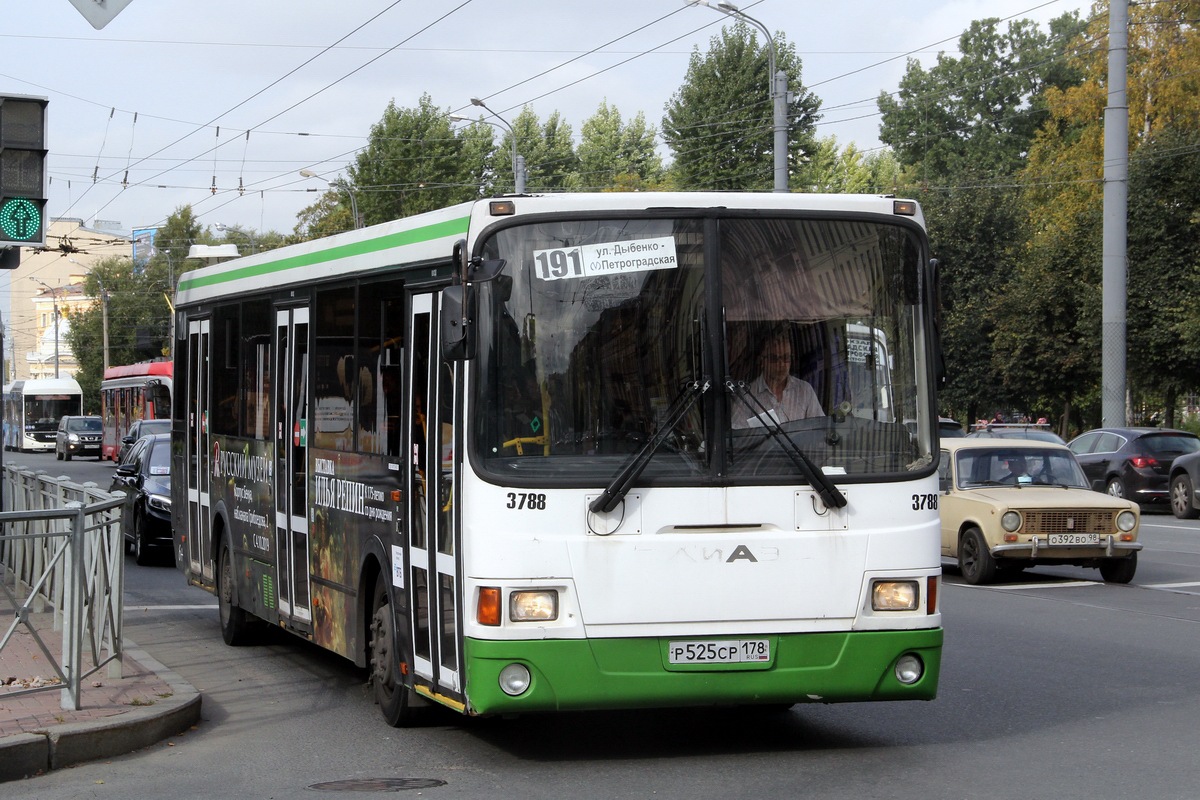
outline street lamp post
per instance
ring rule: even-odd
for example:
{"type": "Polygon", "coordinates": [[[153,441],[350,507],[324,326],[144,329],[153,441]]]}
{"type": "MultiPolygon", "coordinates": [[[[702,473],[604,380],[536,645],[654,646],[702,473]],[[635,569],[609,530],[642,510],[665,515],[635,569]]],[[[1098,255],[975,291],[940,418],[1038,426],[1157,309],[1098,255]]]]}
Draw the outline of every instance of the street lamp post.
{"type": "Polygon", "coordinates": [[[37,278],[31,277],[29,278],[51,292],[52,297],[54,321],[54,366],[55,370],[54,377],[59,379],[60,375],[60,357],[59,334],[59,311],[57,303],[57,290],[37,278]]]}
{"type": "Polygon", "coordinates": [[[353,225],[356,230],[361,227],[355,195],[348,183],[339,178],[332,181],[327,180],[309,169],[303,169],[299,171],[299,175],[306,178],[314,178],[325,181],[332,188],[345,190],[350,199],[353,219],[353,225]]]}
{"type": "Polygon", "coordinates": [[[525,161],[523,156],[519,155],[518,150],[515,130],[506,120],[487,106],[481,98],[471,97],[471,103],[476,106],[482,108],[494,117],[509,131],[512,141],[512,167],[514,174],[514,189],[516,194],[524,194],[526,189],[525,161]]]}
{"type": "Polygon", "coordinates": [[[721,0],[715,3],[708,0],[683,0],[686,5],[708,7],[732,17],[743,19],[757,27],[765,35],[770,47],[769,53],[770,93],[773,102],[774,160],[774,192],[789,192],[788,165],[787,75],[782,69],[776,70],[776,43],[768,28],[761,22],[742,11],[732,3],[721,0]]]}

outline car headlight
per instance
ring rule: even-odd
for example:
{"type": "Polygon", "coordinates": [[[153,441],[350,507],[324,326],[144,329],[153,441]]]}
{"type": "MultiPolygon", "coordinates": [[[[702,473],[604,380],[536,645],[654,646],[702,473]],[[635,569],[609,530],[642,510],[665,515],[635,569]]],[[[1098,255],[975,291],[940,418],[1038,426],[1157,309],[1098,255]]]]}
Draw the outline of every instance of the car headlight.
{"type": "Polygon", "coordinates": [[[510,597],[510,620],[515,622],[534,621],[552,621],[557,619],[558,594],[556,590],[522,590],[513,592],[510,597]]]}
{"type": "Polygon", "coordinates": [[[147,497],[147,503],[149,507],[159,511],[169,513],[172,507],[171,500],[168,496],[152,494],[147,497]]]}
{"type": "Polygon", "coordinates": [[[1019,512],[1010,510],[1004,513],[1001,519],[1001,525],[1004,530],[1008,532],[1014,532],[1020,529],[1022,525],[1022,518],[1019,512]]]}
{"type": "Polygon", "coordinates": [[[1137,523],[1137,516],[1131,510],[1126,510],[1119,513],[1116,519],[1116,524],[1119,530],[1126,532],[1132,531],[1137,523]]]}
{"type": "Polygon", "coordinates": [[[907,611],[916,610],[919,605],[919,593],[918,582],[913,580],[905,580],[885,581],[881,580],[874,583],[872,587],[872,609],[876,611],[907,611]]]}
{"type": "Polygon", "coordinates": [[[73,433],[68,435],[67,439],[68,439],[69,443],[74,444],[78,444],[81,438],[76,434],[73,433]]]}

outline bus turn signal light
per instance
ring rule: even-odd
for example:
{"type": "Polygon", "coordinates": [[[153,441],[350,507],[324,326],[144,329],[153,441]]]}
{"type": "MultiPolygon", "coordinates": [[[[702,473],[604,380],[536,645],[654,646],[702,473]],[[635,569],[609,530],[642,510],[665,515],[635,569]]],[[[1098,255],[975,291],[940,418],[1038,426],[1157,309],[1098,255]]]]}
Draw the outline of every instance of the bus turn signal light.
{"type": "Polygon", "coordinates": [[[492,626],[499,626],[501,621],[501,612],[500,589],[496,587],[480,587],[478,599],[477,616],[478,624],[492,626]]]}

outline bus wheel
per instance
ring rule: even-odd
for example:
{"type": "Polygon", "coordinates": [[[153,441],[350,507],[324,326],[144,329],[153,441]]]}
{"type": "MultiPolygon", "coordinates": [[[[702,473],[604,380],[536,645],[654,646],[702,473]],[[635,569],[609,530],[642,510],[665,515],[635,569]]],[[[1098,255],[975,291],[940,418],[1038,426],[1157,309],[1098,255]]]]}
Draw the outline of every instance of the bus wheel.
{"type": "Polygon", "coordinates": [[[220,622],[223,639],[229,646],[239,646],[247,643],[248,639],[249,625],[245,611],[234,605],[234,574],[231,551],[227,538],[223,538],[220,547],[218,561],[217,588],[220,622]]]}
{"type": "Polygon", "coordinates": [[[399,659],[396,649],[395,625],[388,598],[387,587],[382,577],[375,583],[369,639],[369,662],[375,699],[387,723],[394,727],[408,727],[418,722],[418,713],[411,690],[404,686],[398,669],[399,659]]]}

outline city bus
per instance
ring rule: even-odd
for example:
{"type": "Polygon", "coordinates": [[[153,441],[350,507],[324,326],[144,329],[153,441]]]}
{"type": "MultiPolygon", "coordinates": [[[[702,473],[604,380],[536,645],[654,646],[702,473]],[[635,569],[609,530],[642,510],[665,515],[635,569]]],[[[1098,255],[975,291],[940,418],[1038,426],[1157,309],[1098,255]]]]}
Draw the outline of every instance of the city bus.
{"type": "Polygon", "coordinates": [[[122,448],[122,440],[135,422],[144,419],[170,419],[172,382],[174,365],[172,360],[153,360],[133,364],[110,367],[105,370],[100,386],[103,431],[101,459],[116,461],[122,448]]]}
{"type": "Polygon", "coordinates": [[[188,581],[217,595],[220,632],[229,645],[253,644],[270,624],[337,653],[367,670],[385,721],[408,726],[435,705],[472,715],[663,707],[934,699],[942,650],[932,263],[919,205],[884,196],[726,193],[604,193],[487,198],[199,269],[181,275],[176,296],[173,499],[176,558],[188,581]],[[783,402],[756,393],[766,343],[783,338],[790,349],[783,402]],[[887,368],[866,370],[863,333],[886,346],[887,368]],[[815,395],[804,417],[785,412],[792,391],[815,395]],[[856,385],[873,397],[849,398],[856,385]]]}
{"type": "Polygon", "coordinates": [[[4,446],[6,450],[27,451],[49,451],[55,449],[56,434],[60,419],[66,415],[83,415],[83,401],[81,387],[72,377],[18,380],[4,386],[4,446]]]}

